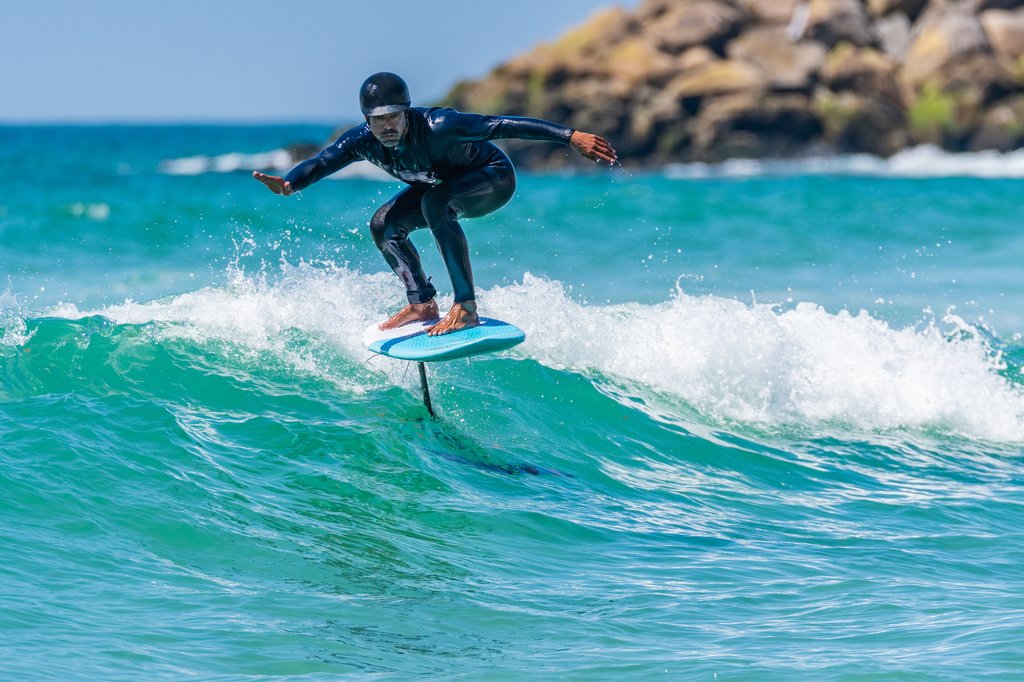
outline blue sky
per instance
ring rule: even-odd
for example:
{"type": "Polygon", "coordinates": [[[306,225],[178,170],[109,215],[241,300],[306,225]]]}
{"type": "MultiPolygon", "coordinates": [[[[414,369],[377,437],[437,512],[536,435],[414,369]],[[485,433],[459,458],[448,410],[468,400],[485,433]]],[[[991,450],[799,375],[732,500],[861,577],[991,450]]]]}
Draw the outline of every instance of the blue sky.
{"type": "Polygon", "coordinates": [[[481,76],[503,60],[553,39],[600,8],[617,4],[634,8],[640,0],[507,0],[503,3],[486,0],[374,0],[361,2],[309,0],[295,2],[191,0],[158,3],[99,0],[85,2],[34,0],[0,5],[0,121],[328,121],[358,118],[357,91],[363,79],[373,71],[395,70],[408,80],[415,102],[440,97],[456,80],[481,76]]]}

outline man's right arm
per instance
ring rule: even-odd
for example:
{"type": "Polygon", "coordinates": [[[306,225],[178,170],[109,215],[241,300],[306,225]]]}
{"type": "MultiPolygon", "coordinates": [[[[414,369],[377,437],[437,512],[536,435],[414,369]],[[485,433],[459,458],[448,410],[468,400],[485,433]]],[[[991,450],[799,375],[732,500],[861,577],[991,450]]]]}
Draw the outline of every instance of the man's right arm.
{"type": "Polygon", "coordinates": [[[273,176],[257,172],[253,172],[253,176],[275,193],[287,196],[299,191],[343,168],[361,157],[358,151],[359,144],[363,136],[365,126],[359,126],[345,132],[331,145],[321,151],[318,155],[300,163],[291,169],[285,177],[273,176]]]}
{"type": "Polygon", "coordinates": [[[289,183],[295,192],[300,191],[312,184],[328,176],[361,158],[357,150],[364,131],[365,126],[358,126],[345,132],[331,145],[322,150],[318,155],[296,165],[284,178],[285,182],[289,183]]]}

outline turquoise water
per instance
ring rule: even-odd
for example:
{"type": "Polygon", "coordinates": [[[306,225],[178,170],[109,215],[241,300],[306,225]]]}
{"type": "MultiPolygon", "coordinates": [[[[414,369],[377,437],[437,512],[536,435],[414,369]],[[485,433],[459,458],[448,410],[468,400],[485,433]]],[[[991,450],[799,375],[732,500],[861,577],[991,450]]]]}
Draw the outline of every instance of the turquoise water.
{"type": "MultiPolygon", "coordinates": [[[[683,167],[662,172],[523,176],[514,202],[495,215],[467,222],[483,314],[519,323],[528,340],[508,353],[430,366],[437,420],[427,417],[414,368],[366,353],[358,343],[363,328],[401,305],[401,290],[372,246],[364,224],[397,186],[360,171],[286,200],[268,193],[242,171],[255,157],[297,140],[326,138],[328,127],[219,127],[0,127],[0,556],[0,676],[6,679],[205,679],[352,678],[853,680],[1020,679],[1024,667],[1024,301],[1020,158],[913,156],[886,162],[851,159],[780,166],[683,167]]],[[[448,283],[428,232],[416,241],[448,304],[448,283]]]]}

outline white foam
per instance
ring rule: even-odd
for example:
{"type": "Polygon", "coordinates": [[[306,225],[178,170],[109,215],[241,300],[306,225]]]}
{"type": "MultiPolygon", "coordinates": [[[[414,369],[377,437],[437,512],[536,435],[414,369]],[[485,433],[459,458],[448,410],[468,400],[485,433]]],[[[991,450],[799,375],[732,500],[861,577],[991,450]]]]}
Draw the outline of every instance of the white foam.
{"type": "Polygon", "coordinates": [[[110,208],[108,204],[100,202],[96,203],[75,202],[69,205],[67,209],[70,214],[76,217],[84,217],[97,222],[102,222],[108,219],[110,215],[110,208]]]}
{"type": "Polygon", "coordinates": [[[830,313],[814,303],[803,303],[784,311],[769,305],[752,305],[714,296],[691,297],[680,291],[671,301],[656,305],[583,306],[569,299],[559,283],[527,276],[521,285],[491,291],[486,298],[487,314],[515,321],[528,332],[522,352],[552,367],[591,371],[674,395],[712,418],[768,425],[844,424],[859,429],[936,429],[997,441],[1024,442],[1024,393],[998,374],[1000,359],[979,333],[959,333],[951,340],[941,326],[967,332],[970,327],[954,317],[918,328],[894,329],[867,314],[830,313]]]}
{"type": "Polygon", "coordinates": [[[864,154],[828,157],[818,157],[796,160],[763,160],[735,159],[716,164],[695,163],[670,165],[665,168],[665,176],[674,179],[699,179],[717,177],[735,178],[780,175],[842,175],[921,178],[969,177],[988,178],[1024,178],[1024,148],[1006,153],[987,151],[967,153],[949,153],[929,144],[901,151],[888,159],[864,154]]]}
{"type": "MultiPolygon", "coordinates": [[[[201,155],[165,160],[160,163],[159,171],[168,175],[180,175],[191,176],[209,173],[226,173],[257,170],[273,170],[285,172],[291,169],[296,163],[289,152],[283,148],[267,152],[251,154],[234,153],[212,156],[201,155]]],[[[394,179],[382,170],[365,161],[359,161],[344,168],[328,177],[335,179],[363,179],[394,182],[394,179]]]]}
{"type": "Polygon", "coordinates": [[[386,318],[386,308],[400,297],[392,274],[363,275],[343,267],[318,267],[302,264],[298,266],[283,266],[279,281],[271,285],[264,274],[251,276],[239,271],[230,271],[227,286],[210,287],[155,301],[139,303],[131,300],[96,310],[81,310],[70,304],[59,305],[47,311],[47,315],[74,319],[94,315],[104,316],[119,324],[162,323],[155,333],[164,338],[185,338],[201,343],[211,341],[226,342],[243,354],[257,360],[261,354],[270,353],[296,368],[339,383],[350,389],[363,390],[365,385],[340,375],[335,367],[325,365],[316,349],[292,347],[293,331],[323,341],[353,360],[364,360],[370,355],[360,344],[361,333],[372,321],[386,318]]]}
{"type": "MultiPolygon", "coordinates": [[[[787,310],[712,296],[690,296],[679,290],[671,300],[658,304],[583,305],[569,298],[560,283],[526,275],[521,283],[478,292],[481,309],[486,315],[513,321],[527,332],[527,341],[513,352],[558,369],[596,374],[655,396],[669,395],[700,411],[714,422],[733,420],[756,425],[836,426],[870,430],[931,429],[994,441],[1024,442],[1024,392],[998,374],[1001,359],[982,334],[952,315],[922,326],[897,329],[867,314],[831,313],[810,302],[787,310]]],[[[226,287],[212,287],[150,303],[127,302],[88,313],[66,305],[49,313],[70,318],[97,313],[124,324],[168,323],[158,333],[227,341],[251,352],[272,352],[300,368],[334,380],[337,370],[322,366],[316,355],[290,345],[293,331],[324,341],[355,362],[370,357],[359,341],[365,327],[402,303],[402,293],[392,273],[362,274],[345,267],[286,266],[274,283],[236,272],[226,287]]],[[[374,365],[397,384],[412,384],[405,363],[383,359],[374,365]]]]}

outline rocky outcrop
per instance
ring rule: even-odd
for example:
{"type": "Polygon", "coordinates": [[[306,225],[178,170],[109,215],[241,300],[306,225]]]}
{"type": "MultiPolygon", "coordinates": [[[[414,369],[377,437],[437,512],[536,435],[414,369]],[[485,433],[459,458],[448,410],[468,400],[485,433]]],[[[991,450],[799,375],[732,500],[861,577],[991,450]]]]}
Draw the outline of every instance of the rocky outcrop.
{"type": "MultiPolygon", "coordinates": [[[[827,152],[863,152],[888,156],[911,144],[934,143],[950,150],[1013,149],[1024,145],[1024,0],[646,0],[633,12],[618,7],[602,11],[557,41],[510,60],[481,79],[457,84],[442,103],[464,110],[542,117],[610,137],[625,163],[654,164],[676,161],[713,161],[733,157],[788,156],[827,152]]],[[[510,142],[508,146],[518,163],[549,168],[573,161],[562,148],[510,142]]]]}
{"type": "Polygon", "coordinates": [[[986,36],[995,53],[1010,56],[1015,55],[1019,57],[1024,55],[1024,10],[1019,10],[1015,12],[998,10],[985,11],[979,15],[979,20],[986,36]]]}

